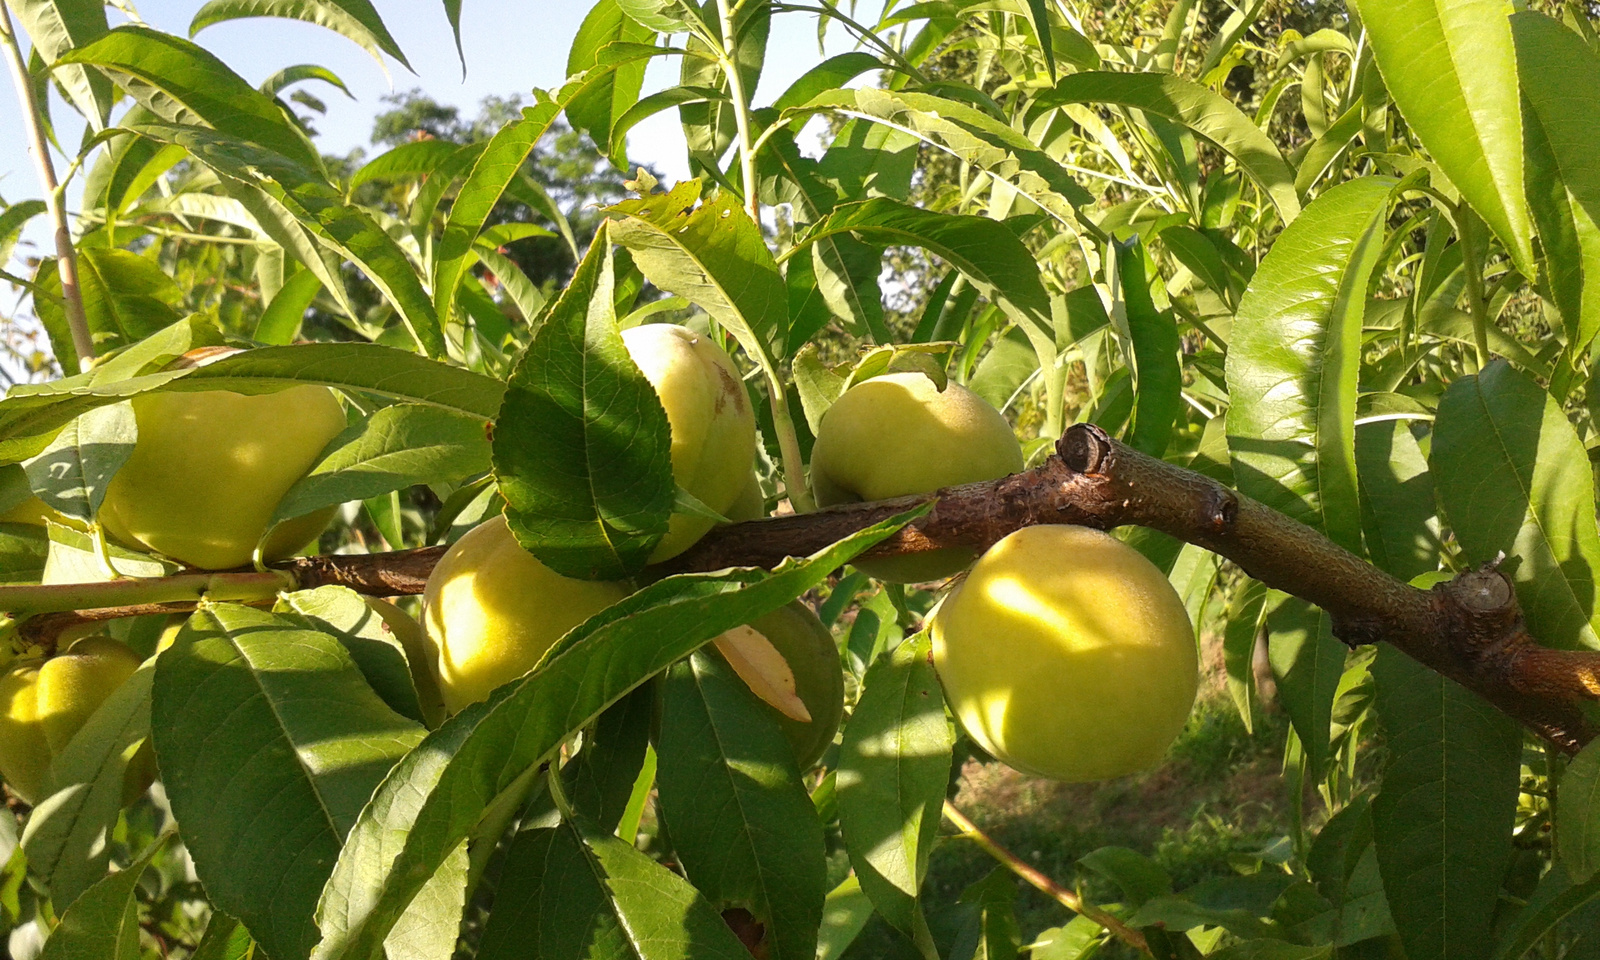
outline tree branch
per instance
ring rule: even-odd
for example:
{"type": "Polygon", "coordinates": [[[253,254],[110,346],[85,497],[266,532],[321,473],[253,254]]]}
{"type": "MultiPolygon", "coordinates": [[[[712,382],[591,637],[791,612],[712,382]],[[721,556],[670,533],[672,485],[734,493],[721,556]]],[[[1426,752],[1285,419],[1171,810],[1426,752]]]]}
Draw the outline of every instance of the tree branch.
{"type": "MultiPolygon", "coordinates": [[[[993,481],[940,490],[936,494],[836,507],[814,513],[752,521],[718,528],[662,569],[663,573],[717,570],[733,566],[773,567],[788,556],[806,556],[860,529],[934,497],[934,509],[870,551],[868,556],[895,556],[959,546],[981,551],[1018,528],[1040,523],[1067,523],[1107,529],[1130,524],[1152,528],[1225,557],[1265,584],[1315,604],[1331,614],[1334,634],[1349,645],[1388,642],[1437,672],[1474,691],[1566,752],[1573,754],[1595,735],[1578,701],[1600,699],[1600,652],[1555,650],[1540,646],[1527,632],[1510,580],[1491,564],[1426,591],[1411,587],[1340,547],[1315,530],[1199,474],[1140,453],[1089,424],[1071,426],[1057,444],[1056,454],[1034,470],[993,481]]],[[[301,558],[278,564],[302,589],[335,583],[372,595],[419,593],[443,547],[397,553],[301,558]]],[[[44,642],[65,626],[107,617],[106,610],[55,614],[23,624],[24,634],[44,642]]],[[[16,591],[38,589],[0,587],[0,608],[17,612],[16,591]]]]}

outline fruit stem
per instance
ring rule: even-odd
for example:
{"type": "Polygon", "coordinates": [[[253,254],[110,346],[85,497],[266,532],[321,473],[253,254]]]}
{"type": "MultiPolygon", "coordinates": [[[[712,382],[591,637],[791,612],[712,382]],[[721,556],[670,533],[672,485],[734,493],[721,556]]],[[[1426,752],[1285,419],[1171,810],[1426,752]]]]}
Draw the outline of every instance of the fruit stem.
{"type": "MultiPolygon", "coordinates": [[[[64,311],[81,369],[88,369],[95,356],[94,344],[87,321],[78,280],[76,252],[72,242],[61,190],[50,156],[39,109],[28,69],[24,60],[9,13],[0,3],[0,44],[4,49],[28,135],[29,151],[33,158],[43,191],[47,212],[54,226],[58,276],[61,283],[64,311]]],[[[72,374],[63,363],[63,374],[72,374]]]]}
{"type": "Polygon", "coordinates": [[[1062,887],[991,838],[947,800],[943,808],[944,816],[981,849],[1020,878],[1073,911],[1099,925],[1130,946],[1149,955],[1148,943],[1142,933],[1129,927],[1113,916],[1086,902],[1075,892],[1062,887]]]}
{"type": "Polygon", "coordinates": [[[198,573],[159,578],[125,579],[91,583],[0,586],[0,608],[11,614],[33,614],[172,602],[268,600],[283,590],[296,588],[295,578],[285,570],[247,573],[198,573]]]}
{"type": "Polygon", "coordinates": [[[785,491],[796,513],[809,513],[817,509],[807,485],[804,463],[784,386],[779,378],[770,375],[768,385],[770,394],[774,428],[779,443],[785,491]]]}

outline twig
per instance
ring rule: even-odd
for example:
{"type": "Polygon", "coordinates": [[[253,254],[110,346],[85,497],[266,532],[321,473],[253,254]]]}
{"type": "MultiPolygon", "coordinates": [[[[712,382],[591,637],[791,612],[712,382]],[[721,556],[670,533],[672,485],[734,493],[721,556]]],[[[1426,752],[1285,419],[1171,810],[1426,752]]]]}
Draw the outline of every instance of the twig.
{"type": "Polygon", "coordinates": [[[988,836],[946,799],[943,809],[944,816],[986,853],[1019,877],[1076,913],[1098,924],[1129,945],[1147,954],[1149,950],[1146,939],[1141,932],[1126,925],[1112,915],[1085,901],[1075,892],[1062,887],[988,836]]]}
{"type": "Polygon", "coordinates": [[[47,212],[54,226],[54,240],[57,252],[57,269],[62,288],[64,311],[81,368],[86,369],[95,357],[95,349],[84,309],[78,277],[76,252],[72,242],[61,191],[50,156],[29,72],[23,58],[9,13],[4,4],[0,4],[0,45],[4,48],[29,140],[29,151],[33,158],[43,190],[47,212]]]}
{"type": "MultiPolygon", "coordinates": [[[[1056,453],[1033,470],[994,481],[944,489],[929,495],[838,507],[812,513],[765,519],[720,527],[655,573],[711,571],[737,566],[773,567],[789,556],[807,556],[856,531],[933,498],[935,507],[869,552],[866,556],[894,556],[958,547],[982,551],[1016,529],[1035,524],[1074,524],[1104,529],[1130,524],[1152,528],[1226,557],[1260,582],[1315,604],[1331,615],[1334,635],[1351,645],[1387,642],[1437,672],[1469,688],[1567,753],[1574,754],[1596,734],[1580,708],[1580,701],[1600,699],[1600,652],[1556,650],[1541,646],[1528,634],[1511,582],[1494,566],[1465,572],[1430,590],[1414,589],[1330,541],[1320,533],[1202,475],[1145,455],[1109,437],[1098,427],[1082,424],[1070,427],[1058,442],[1056,453]]],[[[301,589],[336,583],[375,596],[420,593],[443,546],[394,553],[301,558],[276,564],[301,589]]],[[[16,613],[18,599],[36,597],[36,587],[0,587],[0,609],[16,613]]],[[[60,615],[87,622],[107,616],[102,612],[60,615]]]]}

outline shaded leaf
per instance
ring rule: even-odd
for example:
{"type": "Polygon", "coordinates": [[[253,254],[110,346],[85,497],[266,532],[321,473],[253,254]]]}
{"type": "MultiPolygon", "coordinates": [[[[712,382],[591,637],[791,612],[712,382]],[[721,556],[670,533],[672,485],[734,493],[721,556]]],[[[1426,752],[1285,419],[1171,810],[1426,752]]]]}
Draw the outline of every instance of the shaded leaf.
{"type": "Polygon", "coordinates": [[[231,20],[256,17],[275,17],[299,20],[323,26],[355,42],[382,64],[380,52],[388,54],[407,68],[412,68],[369,0],[209,0],[193,17],[189,29],[191,37],[207,27],[231,20]]]}

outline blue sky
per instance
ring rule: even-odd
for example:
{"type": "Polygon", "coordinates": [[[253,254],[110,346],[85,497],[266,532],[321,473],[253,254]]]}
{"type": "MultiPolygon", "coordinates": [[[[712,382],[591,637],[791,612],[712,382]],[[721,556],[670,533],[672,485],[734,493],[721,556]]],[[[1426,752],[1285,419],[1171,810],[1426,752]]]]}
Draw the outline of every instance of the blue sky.
{"type": "MultiPolygon", "coordinates": [[[[195,39],[254,84],[286,66],[312,62],[338,73],[356,97],[353,101],[327,85],[313,82],[305,88],[329,106],[328,115],[316,121],[323,151],[341,154],[356,146],[367,146],[371,118],[383,108],[382,95],[419,86],[437,100],[461,106],[469,117],[485,95],[527,94],[533,87],[555,88],[564,78],[568,47],[590,5],[586,0],[463,0],[462,39],[468,68],[464,78],[440,0],[373,0],[377,9],[415,70],[415,75],[391,60],[386,71],[362,49],[335,33],[309,24],[275,19],[251,19],[227,22],[202,31],[195,39]]],[[[755,98],[758,105],[775,98],[789,83],[820,60],[812,15],[784,14],[775,21],[764,75],[755,98]]],[[[14,90],[0,96],[0,195],[10,202],[41,195],[27,152],[14,90]]],[[[629,156],[652,163],[670,181],[686,174],[683,141],[673,110],[641,123],[629,136],[629,156]]],[[[134,0],[143,19],[156,28],[183,35],[203,0],[134,0]]],[[[646,92],[675,83],[677,63],[662,57],[646,77],[646,92]]],[[[76,143],[80,127],[67,122],[76,116],[57,100],[52,110],[63,144],[76,143]]],[[[836,25],[829,33],[828,55],[850,50],[850,37],[836,25]]],[[[24,239],[38,241],[48,237],[41,217],[34,221],[24,239]]],[[[868,19],[882,4],[866,0],[857,12],[868,19]]],[[[121,22],[115,10],[110,11],[113,24],[121,22]]],[[[56,156],[58,171],[66,164],[56,156]]]]}

